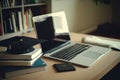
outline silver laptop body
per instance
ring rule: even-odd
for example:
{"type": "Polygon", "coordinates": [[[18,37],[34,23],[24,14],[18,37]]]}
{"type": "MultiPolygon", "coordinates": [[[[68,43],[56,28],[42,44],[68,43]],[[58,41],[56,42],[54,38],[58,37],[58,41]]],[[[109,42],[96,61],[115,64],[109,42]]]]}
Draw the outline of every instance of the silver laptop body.
{"type": "MultiPolygon", "coordinates": [[[[76,43],[74,43],[70,41],[69,32],[66,19],[65,14],[63,11],[61,12],[47,14],[36,16],[33,17],[33,21],[35,24],[35,28],[37,36],[39,39],[43,40],[43,44],[42,42],[41,44],[44,54],[44,56],[50,58],[63,61],[68,62],[79,65],[86,67],[88,67],[95,63],[97,61],[103,56],[108,53],[111,49],[110,48],[102,47],[98,46],[85,44],[81,43],[80,44],[76,43]],[[85,48],[85,49],[78,54],[73,57],[70,59],[69,60],[53,56],[52,55],[59,53],[60,55],[60,52],[63,53],[62,51],[72,46],[73,46],[72,49],[76,44],[79,45],[85,45],[85,48]],[[87,45],[87,48],[86,46],[87,45]]],[[[70,50],[72,50],[70,48],[67,52],[70,50]]],[[[71,56],[73,53],[71,55],[67,55],[67,56],[71,56]]],[[[70,52],[71,53],[73,51],[70,51],[70,52]]],[[[78,49],[77,51],[79,51],[78,49]]]]}

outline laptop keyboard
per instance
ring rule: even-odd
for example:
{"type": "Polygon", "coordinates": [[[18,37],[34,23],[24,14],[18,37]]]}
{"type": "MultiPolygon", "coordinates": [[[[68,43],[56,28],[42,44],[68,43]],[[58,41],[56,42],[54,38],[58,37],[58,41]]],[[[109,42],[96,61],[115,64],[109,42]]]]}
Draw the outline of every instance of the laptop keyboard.
{"type": "Polygon", "coordinates": [[[90,46],[82,44],[76,44],[74,45],[73,45],[67,48],[55,53],[55,54],[50,55],[50,56],[61,59],[68,60],[69,61],[70,60],[85,50],[87,50],[90,46]]]}

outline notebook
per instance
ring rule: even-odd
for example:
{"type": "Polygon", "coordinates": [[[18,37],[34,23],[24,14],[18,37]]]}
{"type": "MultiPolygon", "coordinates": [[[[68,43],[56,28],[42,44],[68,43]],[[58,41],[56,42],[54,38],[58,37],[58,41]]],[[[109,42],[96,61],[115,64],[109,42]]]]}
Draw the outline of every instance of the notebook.
{"type": "Polygon", "coordinates": [[[35,25],[35,30],[37,37],[41,40],[42,40],[41,46],[45,57],[62,61],[68,62],[79,65],[86,67],[90,67],[92,65],[97,61],[103,56],[108,53],[109,53],[110,49],[110,48],[103,47],[92,45],[85,44],[81,43],[80,44],[72,42],[71,42],[70,38],[69,33],[67,22],[65,14],[66,13],[62,11],[60,12],[52,13],[40,15],[39,16],[35,16],[33,17],[33,21],[35,25]]]}

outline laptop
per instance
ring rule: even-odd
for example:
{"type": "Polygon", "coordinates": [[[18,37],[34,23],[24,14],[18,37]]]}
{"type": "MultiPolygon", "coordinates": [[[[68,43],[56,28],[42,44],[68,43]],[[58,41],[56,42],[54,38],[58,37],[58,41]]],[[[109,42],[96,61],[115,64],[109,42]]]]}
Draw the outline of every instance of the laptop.
{"type": "Polygon", "coordinates": [[[80,65],[85,67],[89,67],[95,63],[97,61],[103,56],[108,53],[111,49],[109,48],[98,46],[86,44],[80,43],[75,43],[70,40],[70,37],[67,22],[65,15],[65,12],[61,11],[61,12],[52,13],[40,15],[39,16],[35,16],[33,17],[33,21],[35,25],[35,31],[38,38],[39,39],[42,41],[41,45],[44,55],[42,56],[49,58],[58,60],[75,64],[80,65]]]}

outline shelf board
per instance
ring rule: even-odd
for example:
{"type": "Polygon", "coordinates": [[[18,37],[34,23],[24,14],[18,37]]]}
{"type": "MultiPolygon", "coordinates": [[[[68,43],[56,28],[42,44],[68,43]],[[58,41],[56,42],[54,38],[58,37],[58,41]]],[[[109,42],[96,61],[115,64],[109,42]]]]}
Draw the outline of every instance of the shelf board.
{"type": "Polygon", "coordinates": [[[24,5],[24,7],[28,7],[35,6],[46,5],[46,3],[37,3],[33,4],[28,4],[24,5]]]}
{"type": "Polygon", "coordinates": [[[22,34],[22,32],[16,32],[14,33],[8,33],[0,36],[0,41],[7,39],[12,37],[17,36],[22,34]]]}
{"type": "Polygon", "coordinates": [[[34,30],[35,29],[31,28],[29,29],[28,29],[21,31],[13,33],[9,33],[2,35],[0,35],[0,41],[10,38],[16,36],[30,32],[34,30]]]}
{"type": "Polygon", "coordinates": [[[29,32],[33,31],[34,29],[35,28],[31,28],[27,29],[24,29],[22,32],[23,34],[29,32]]]}
{"type": "Polygon", "coordinates": [[[18,8],[22,8],[24,6],[25,7],[38,6],[42,5],[46,5],[46,3],[37,3],[33,4],[27,4],[22,6],[22,5],[13,6],[9,7],[4,7],[0,9],[9,9],[18,8]]]}

